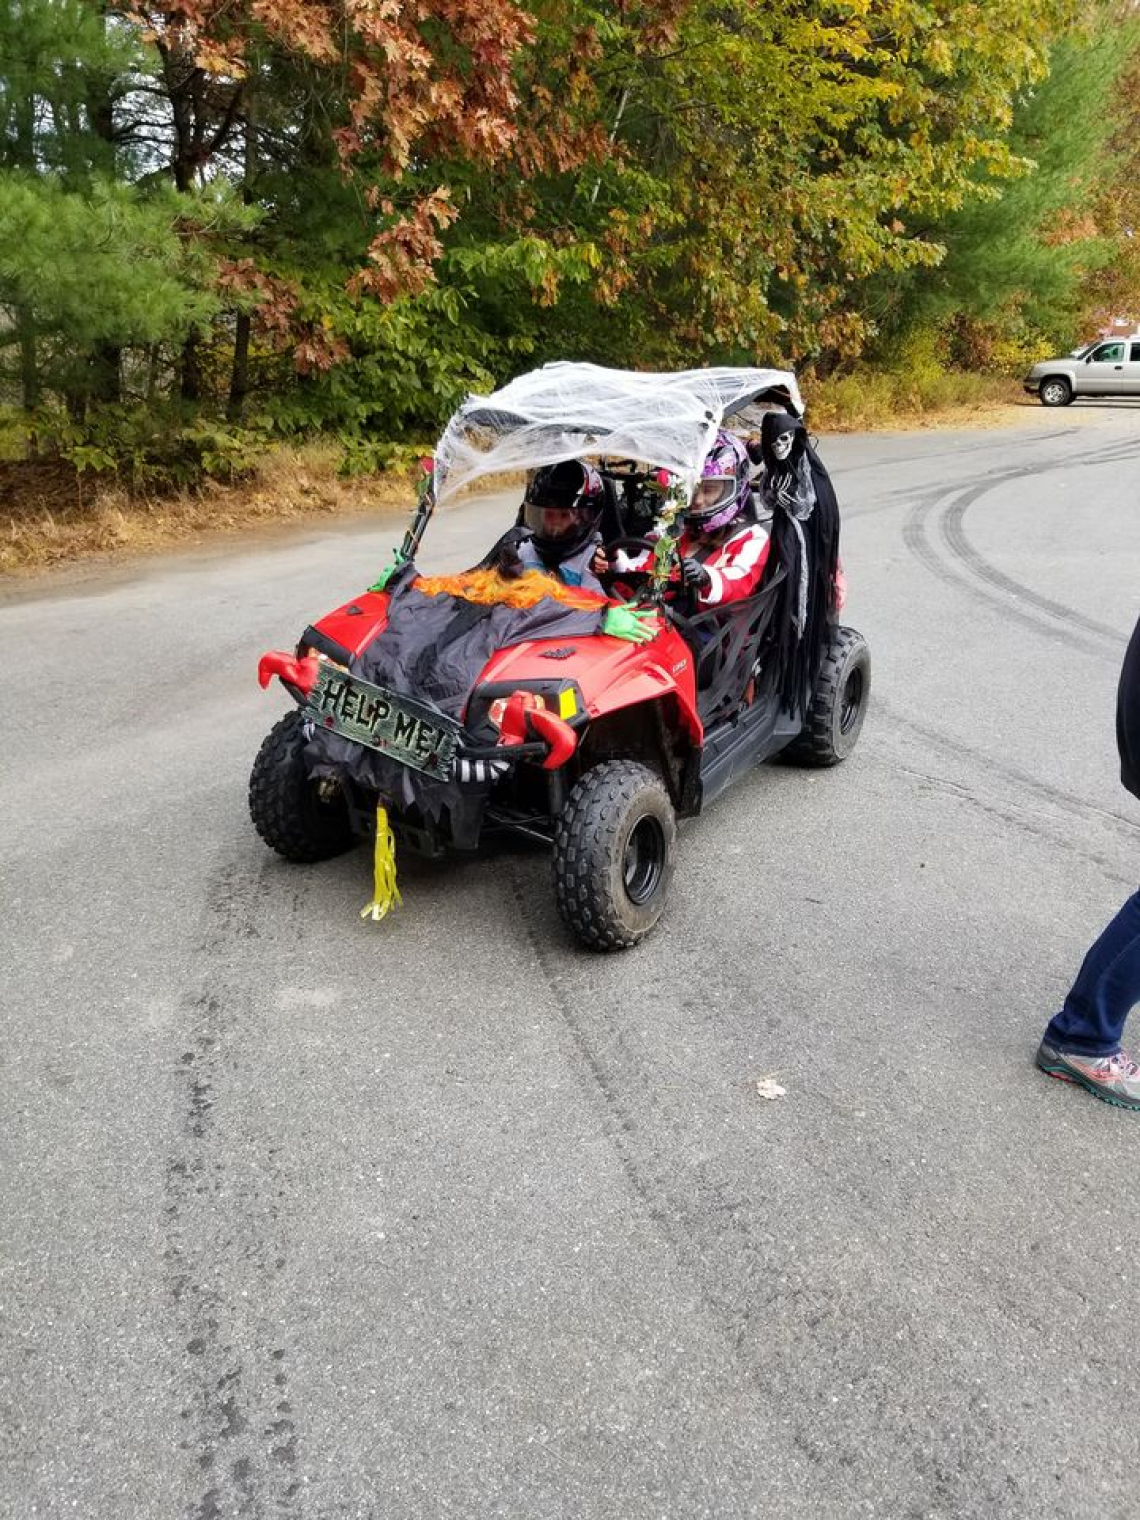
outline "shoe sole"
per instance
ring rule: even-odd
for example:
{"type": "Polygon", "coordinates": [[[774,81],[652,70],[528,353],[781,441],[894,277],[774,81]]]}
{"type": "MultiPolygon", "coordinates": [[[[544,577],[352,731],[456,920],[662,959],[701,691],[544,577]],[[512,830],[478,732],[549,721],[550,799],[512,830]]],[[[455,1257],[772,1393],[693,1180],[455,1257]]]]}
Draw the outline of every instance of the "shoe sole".
{"type": "Polygon", "coordinates": [[[1132,1101],[1110,1093],[1095,1083],[1070,1069],[1038,1060],[1037,1064],[1040,1070],[1052,1078],[1074,1085],[1080,1086],[1099,1100],[1112,1106],[1131,1111],[1140,1111],[1140,1102],[1132,1101]]]}

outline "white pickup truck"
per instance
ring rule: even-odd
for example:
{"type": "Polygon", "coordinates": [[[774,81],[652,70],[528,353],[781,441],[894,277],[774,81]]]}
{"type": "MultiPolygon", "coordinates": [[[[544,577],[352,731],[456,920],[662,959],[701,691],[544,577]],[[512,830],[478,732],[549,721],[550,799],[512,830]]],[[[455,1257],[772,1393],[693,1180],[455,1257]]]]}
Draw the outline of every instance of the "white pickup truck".
{"type": "Polygon", "coordinates": [[[1042,361],[1031,368],[1023,382],[1026,391],[1037,395],[1044,406],[1068,406],[1076,396],[1140,396],[1140,334],[1096,342],[1066,357],[1042,361]]]}

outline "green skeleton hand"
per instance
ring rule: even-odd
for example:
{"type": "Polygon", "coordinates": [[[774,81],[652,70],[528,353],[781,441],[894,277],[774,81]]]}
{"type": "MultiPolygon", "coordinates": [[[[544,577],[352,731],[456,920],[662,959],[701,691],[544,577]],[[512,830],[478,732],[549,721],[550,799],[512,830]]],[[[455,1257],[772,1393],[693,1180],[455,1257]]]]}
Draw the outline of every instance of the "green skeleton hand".
{"type": "Polygon", "coordinates": [[[613,606],[607,612],[603,622],[602,631],[607,635],[637,643],[645,643],[653,639],[660,630],[656,615],[649,609],[636,609],[625,606],[613,606]]]}
{"type": "Polygon", "coordinates": [[[392,578],[407,562],[401,550],[395,549],[391,561],[382,571],[374,583],[369,586],[368,590],[372,592],[380,592],[386,590],[388,584],[392,578]]]}

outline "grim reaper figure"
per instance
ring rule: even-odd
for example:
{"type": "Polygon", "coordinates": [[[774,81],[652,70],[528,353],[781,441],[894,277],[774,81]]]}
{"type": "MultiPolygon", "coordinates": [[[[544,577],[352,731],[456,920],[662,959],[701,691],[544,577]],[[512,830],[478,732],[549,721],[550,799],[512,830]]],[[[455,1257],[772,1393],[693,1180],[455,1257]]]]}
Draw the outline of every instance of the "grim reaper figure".
{"type": "Polygon", "coordinates": [[[758,452],[754,444],[749,452],[759,454],[764,469],[757,486],[764,504],[772,513],[772,560],[787,570],[774,620],[781,695],[787,709],[806,713],[837,615],[836,588],[839,565],[839,515],[836,495],[827,471],[811,443],[802,419],[783,413],[770,412],[762,418],[758,452]]]}

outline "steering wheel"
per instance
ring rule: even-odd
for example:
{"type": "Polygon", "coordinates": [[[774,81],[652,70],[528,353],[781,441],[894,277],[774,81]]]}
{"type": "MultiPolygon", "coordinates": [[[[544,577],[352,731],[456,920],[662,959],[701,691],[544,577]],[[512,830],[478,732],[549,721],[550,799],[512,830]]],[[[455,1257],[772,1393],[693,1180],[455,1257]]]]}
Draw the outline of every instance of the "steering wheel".
{"type": "Polygon", "coordinates": [[[597,467],[601,475],[612,480],[639,483],[649,480],[652,473],[639,468],[637,461],[630,459],[604,459],[599,462],[597,467]]]}
{"type": "MultiPolygon", "coordinates": [[[[608,554],[622,549],[653,554],[659,541],[632,535],[626,535],[615,539],[605,546],[608,554]]],[[[650,564],[644,568],[625,571],[610,571],[607,579],[617,576],[652,576],[654,567],[650,564]]],[[[670,604],[678,598],[688,596],[687,592],[683,586],[676,586],[665,593],[666,598],[665,611],[670,612],[670,604]]]]}
{"type": "MultiPolygon", "coordinates": [[[[630,535],[623,535],[605,544],[605,551],[610,561],[610,567],[601,577],[604,585],[611,588],[609,595],[613,593],[613,584],[615,580],[624,580],[628,577],[641,577],[650,575],[652,571],[652,564],[643,569],[618,570],[613,567],[612,554],[619,550],[632,551],[636,554],[647,553],[652,556],[656,546],[654,541],[647,538],[630,535]]],[[[634,592],[631,587],[628,593],[636,599],[639,593],[634,592]]]]}
{"type": "Polygon", "coordinates": [[[612,540],[605,545],[607,552],[632,549],[639,553],[644,552],[654,553],[656,546],[656,540],[632,535],[625,535],[612,540]]]}

